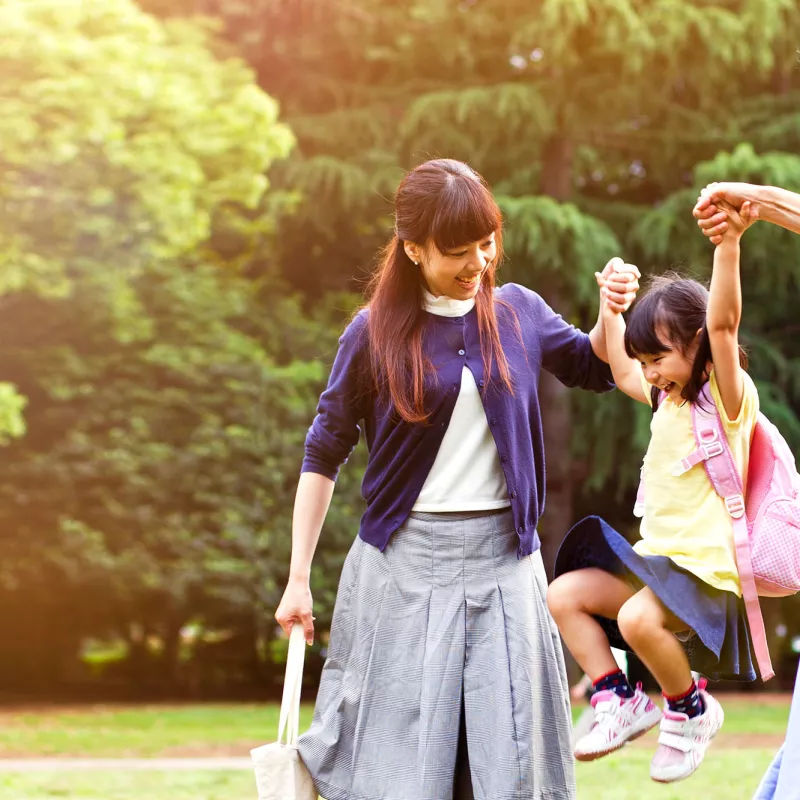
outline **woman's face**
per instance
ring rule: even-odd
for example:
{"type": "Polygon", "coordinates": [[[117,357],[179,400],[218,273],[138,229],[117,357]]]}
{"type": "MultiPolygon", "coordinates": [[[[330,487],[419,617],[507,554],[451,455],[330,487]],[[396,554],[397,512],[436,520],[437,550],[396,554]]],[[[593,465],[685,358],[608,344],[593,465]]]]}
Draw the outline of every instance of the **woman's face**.
{"type": "Polygon", "coordinates": [[[405,249],[410,258],[417,263],[427,289],[436,297],[443,295],[459,300],[470,299],[477,294],[484,272],[493,261],[497,252],[494,232],[484,239],[440,252],[432,242],[421,248],[409,242],[405,242],[405,249]]]}

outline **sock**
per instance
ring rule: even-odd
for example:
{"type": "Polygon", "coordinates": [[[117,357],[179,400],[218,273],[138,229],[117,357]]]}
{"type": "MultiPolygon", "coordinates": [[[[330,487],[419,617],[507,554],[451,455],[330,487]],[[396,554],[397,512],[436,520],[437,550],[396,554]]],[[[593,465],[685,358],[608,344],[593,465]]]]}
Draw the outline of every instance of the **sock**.
{"type": "Polygon", "coordinates": [[[689,718],[693,718],[705,712],[705,704],[693,679],[690,689],[680,695],[672,697],[664,695],[668,708],[672,711],[686,714],[689,718]]]}
{"type": "Polygon", "coordinates": [[[625,674],[620,669],[600,677],[593,685],[595,692],[610,690],[622,698],[630,698],[634,696],[634,690],[630,685],[625,674]]]}

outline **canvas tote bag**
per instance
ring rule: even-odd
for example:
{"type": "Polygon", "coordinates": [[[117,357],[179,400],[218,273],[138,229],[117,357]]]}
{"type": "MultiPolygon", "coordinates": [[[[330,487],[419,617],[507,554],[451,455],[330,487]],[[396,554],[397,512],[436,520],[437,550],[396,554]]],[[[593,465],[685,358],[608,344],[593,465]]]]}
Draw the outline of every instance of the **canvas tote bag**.
{"type": "Polygon", "coordinates": [[[297,746],[299,731],[299,711],[305,646],[303,626],[296,623],[291,630],[279,722],[278,739],[275,743],[261,746],[251,751],[255,772],[259,800],[318,800],[310,774],[300,758],[297,746]]]}

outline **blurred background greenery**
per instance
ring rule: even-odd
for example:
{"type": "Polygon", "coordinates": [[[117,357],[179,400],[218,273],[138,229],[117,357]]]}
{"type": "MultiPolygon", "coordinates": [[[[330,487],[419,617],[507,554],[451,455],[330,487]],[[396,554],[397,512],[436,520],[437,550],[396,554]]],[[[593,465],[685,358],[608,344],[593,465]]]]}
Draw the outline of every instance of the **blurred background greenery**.
{"type": "MultiPolygon", "coordinates": [[[[712,254],[690,215],[698,190],[711,180],[743,180],[800,190],[800,14],[792,0],[220,0],[0,0],[0,496],[0,685],[3,696],[18,698],[254,697],[274,692],[282,678],[283,645],[273,619],[288,567],[292,503],[306,434],[341,332],[391,225],[391,197],[403,171],[434,155],[466,159],[492,183],[507,219],[507,259],[500,275],[538,290],[565,318],[587,329],[597,312],[593,272],[618,253],[650,273],[673,267],[707,278],[712,254]]],[[[548,450],[548,511],[541,525],[547,563],[573,520],[591,511],[632,532],[631,506],[648,432],[648,412],[622,396],[583,396],[545,378],[542,387],[548,450]]],[[[765,410],[796,449],[800,446],[800,237],[758,224],[743,243],[744,337],[765,410]]],[[[358,526],[364,451],[360,445],[341,477],[314,565],[312,587],[320,636],[308,663],[311,684],[320,667],[341,563],[358,526]]],[[[791,645],[800,635],[800,603],[794,598],[765,604],[781,686],[790,684],[797,658],[791,645]]]]}

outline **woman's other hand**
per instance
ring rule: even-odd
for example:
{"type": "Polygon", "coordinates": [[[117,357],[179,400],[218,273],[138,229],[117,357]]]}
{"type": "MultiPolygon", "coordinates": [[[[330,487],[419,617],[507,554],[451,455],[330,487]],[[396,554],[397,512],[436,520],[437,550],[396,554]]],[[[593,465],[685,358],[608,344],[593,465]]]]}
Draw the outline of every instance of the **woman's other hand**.
{"type": "Polygon", "coordinates": [[[313,602],[309,582],[290,579],[288,583],[275,615],[275,619],[288,636],[295,623],[299,622],[303,627],[307,644],[311,645],[314,640],[314,619],[312,615],[313,602]]]}
{"type": "Polygon", "coordinates": [[[729,239],[739,240],[743,234],[756,220],[753,204],[748,201],[744,201],[739,209],[731,205],[727,201],[719,199],[715,203],[719,212],[725,215],[727,226],[726,232],[720,237],[723,242],[729,239]]]}
{"type": "Polygon", "coordinates": [[[755,200],[755,187],[750,184],[730,182],[716,182],[708,185],[703,189],[693,210],[693,214],[702,232],[713,244],[718,245],[722,240],[723,235],[728,229],[728,215],[721,206],[724,201],[739,212],[745,202],[749,202],[750,206],[749,216],[750,224],[759,218],[759,208],[755,200]]]}

